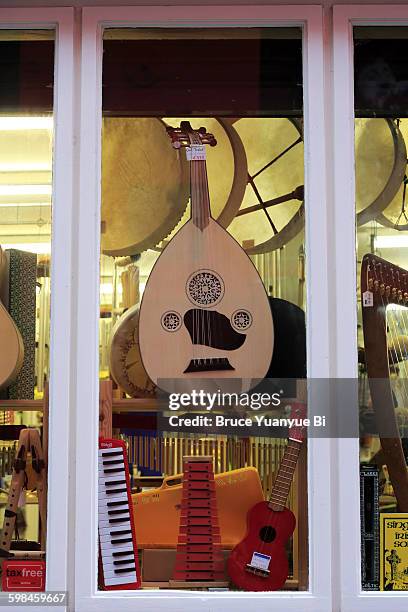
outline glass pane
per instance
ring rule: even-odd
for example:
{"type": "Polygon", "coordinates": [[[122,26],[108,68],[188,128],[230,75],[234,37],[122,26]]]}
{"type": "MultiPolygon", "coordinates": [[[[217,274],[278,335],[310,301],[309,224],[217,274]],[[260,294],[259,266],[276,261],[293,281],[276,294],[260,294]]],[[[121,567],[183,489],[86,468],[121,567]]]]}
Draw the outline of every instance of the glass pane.
{"type": "MultiPolygon", "coordinates": [[[[1,30],[0,35],[0,334],[0,475],[1,481],[0,548],[4,551],[24,551],[26,557],[42,564],[45,558],[46,527],[48,404],[48,386],[50,375],[50,290],[53,128],[54,31],[9,31],[1,30]]],[[[19,590],[13,567],[3,560],[3,590],[19,590]]],[[[44,579],[40,585],[27,581],[27,590],[45,590],[44,579]]],[[[38,570],[45,576],[42,566],[38,570]]]]}
{"type": "Polygon", "coordinates": [[[357,257],[359,307],[358,328],[361,435],[360,449],[362,590],[408,590],[408,559],[406,533],[408,527],[407,414],[407,346],[407,316],[408,220],[406,212],[407,152],[408,121],[405,101],[404,68],[400,58],[407,41],[408,28],[355,28],[356,121],[355,126],[357,229],[358,248],[357,257]]]}
{"type": "Polygon", "coordinates": [[[100,299],[100,366],[101,424],[99,490],[100,587],[246,591],[299,590],[308,589],[307,466],[303,431],[288,442],[288,427],[279,430],[259,425],[256,419],[284,418],[290,405],[303,409],[296,382],[306,377],[304,191],[301,31],[297,29],[130,29],[104,31],[100,299]],[[117,499],[120,515],[109,514],[112,487],[123,488],[123,499],[117,499]],[[111,445],[119,448],[120,468],[107,472],[111,445]],[[121,567],[130,571],[117,574],[115,547],[124,547],[121,567]],[[291,333],[296,350],[289,349],[285,338],[291,333]],[[251,528],[246,540],[246,522],[249,511],[251,528]],[[112,525],[122,532],[117,538],[112,525]]]}

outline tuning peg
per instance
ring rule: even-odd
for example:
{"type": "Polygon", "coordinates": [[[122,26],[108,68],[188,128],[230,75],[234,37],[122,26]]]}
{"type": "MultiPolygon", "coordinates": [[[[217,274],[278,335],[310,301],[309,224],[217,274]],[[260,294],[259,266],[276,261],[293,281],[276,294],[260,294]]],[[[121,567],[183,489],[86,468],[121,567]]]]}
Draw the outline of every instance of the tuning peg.
{"type": "Polygon", "coordinates": [[[206,132],[206,128],[204,127],[200,127],[198,130],[199,133],[203,135],[204,135],[208,132],[206,132]]]}

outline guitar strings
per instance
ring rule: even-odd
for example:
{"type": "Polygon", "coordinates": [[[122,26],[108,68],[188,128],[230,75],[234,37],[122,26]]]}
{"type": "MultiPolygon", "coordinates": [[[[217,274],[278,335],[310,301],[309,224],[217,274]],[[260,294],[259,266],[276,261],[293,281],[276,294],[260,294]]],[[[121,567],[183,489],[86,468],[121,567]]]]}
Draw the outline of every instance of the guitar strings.
{"type": "MultiPolygon", "coordinates": [[[[208,209],[210,204],[209,200],[208,185],[208,181],[206,169],[206,162],[199,160],[191,160],[195,170],[196,199],[195,206],[197,225],[203,232],[204,224],[207,220],[208,209]]],[[[211,323],[209,312],[203,308],[195,309],[197,316],[197,333],[196,340],[198,344],[211,347],[212,342],[211,323]]],[[[212,252],[209,234],[200,235],[200,239],[205,238],[201,241],[203,250],[207,253],[209,264],[209,268],[211,269],[212,252]]],[[[199,135],[195,131],[190,134],[190,139],[191,145],[201,145],[201,140],[199,135]]],[[[213,361],[212,356],[208,359],[211,366],[213,361]]],[[[201,254],[201,248],[198,249],[201,254]]]]}
{"type": "MultiPolygon", "coordinates": [[[[196,198],[196,209],[198,213],[198,227],[201,229],[203,225],[203,199],[202,174],[201,169],[203,162],[199,160],[191,161],[193,163],[196,170],[197,200],[196,198]]],[[[199,324],[198,331],[198,336],[196,339],[198,346],[202,345],[205,340],[204,334],[205,330],[203,308],[197,308],[197,315],[199,324]]],[[[191,135],[191,145],[197,145],[201,144],[199,135],[194,131],[191,135]]],[[[209,248],[205,249],[202,240],[202,234],[199,234],[199,238],[198,251],[200,256],[203,250],[209,252],[209,248]]],[[[199,258],[199,267],[201,270],[201,258],[199,258]]]]}
{"type": "MultiPolygon", "coordinates": [[[[205,191],[206,203],[206,210],[211,218],[210,200],[209,193],[208,175],[205,161],[202,168],[203,172],[203,182],[205,191]]],[[[212,347],[212,321],[208,312],[207,313],[208,336],[209,342],[209,346],[212,347]]],[[[211,259],[213,256],[213,251],[210,247],[209,254],[210,252],[210,262],[212,261],[211,259]]],[[[212,366],[212,355],[210,358],[210,363],[212,366]]],[[[211,269],[213,269],[213,265],[211,262],[211,269]]]]}

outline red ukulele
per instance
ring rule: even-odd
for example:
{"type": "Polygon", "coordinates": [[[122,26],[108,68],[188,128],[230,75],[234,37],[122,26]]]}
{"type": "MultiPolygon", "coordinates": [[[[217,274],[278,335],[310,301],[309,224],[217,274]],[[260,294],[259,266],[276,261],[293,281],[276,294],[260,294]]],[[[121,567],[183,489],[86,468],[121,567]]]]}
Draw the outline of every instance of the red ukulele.
{"type": "MultiPolygon", "coordinates": [[[[269,501],[258,502],[248,513],[247,520],[247,535],[232,551],[228,561],[228,573],[233,583],[238,587],[247,591],[272,591],[282,589],[288,576],[288,561],[285,549],[285,545],[294,531],[296,524],[296,519],[293,513],[285,507],[304,436],[304,426],[290,428],[288,444],[281,462],[269,501]]],[[[305,419],[306,405],[297,404],[292,410],[291,418],[305,419]]]]}

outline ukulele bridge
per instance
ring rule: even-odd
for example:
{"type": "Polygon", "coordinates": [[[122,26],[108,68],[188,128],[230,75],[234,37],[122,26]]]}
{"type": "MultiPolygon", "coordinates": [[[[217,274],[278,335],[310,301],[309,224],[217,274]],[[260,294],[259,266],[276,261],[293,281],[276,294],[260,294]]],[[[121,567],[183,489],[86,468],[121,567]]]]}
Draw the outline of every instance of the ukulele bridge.
{"type": "Polygon", "coordinates": [[[245,568],[247,572],[248,572],[260,577],[266,578],[270,575],[270,571],[266,569],[262,569],[254,566],[249,563],[248,563],[245,568]]]}

